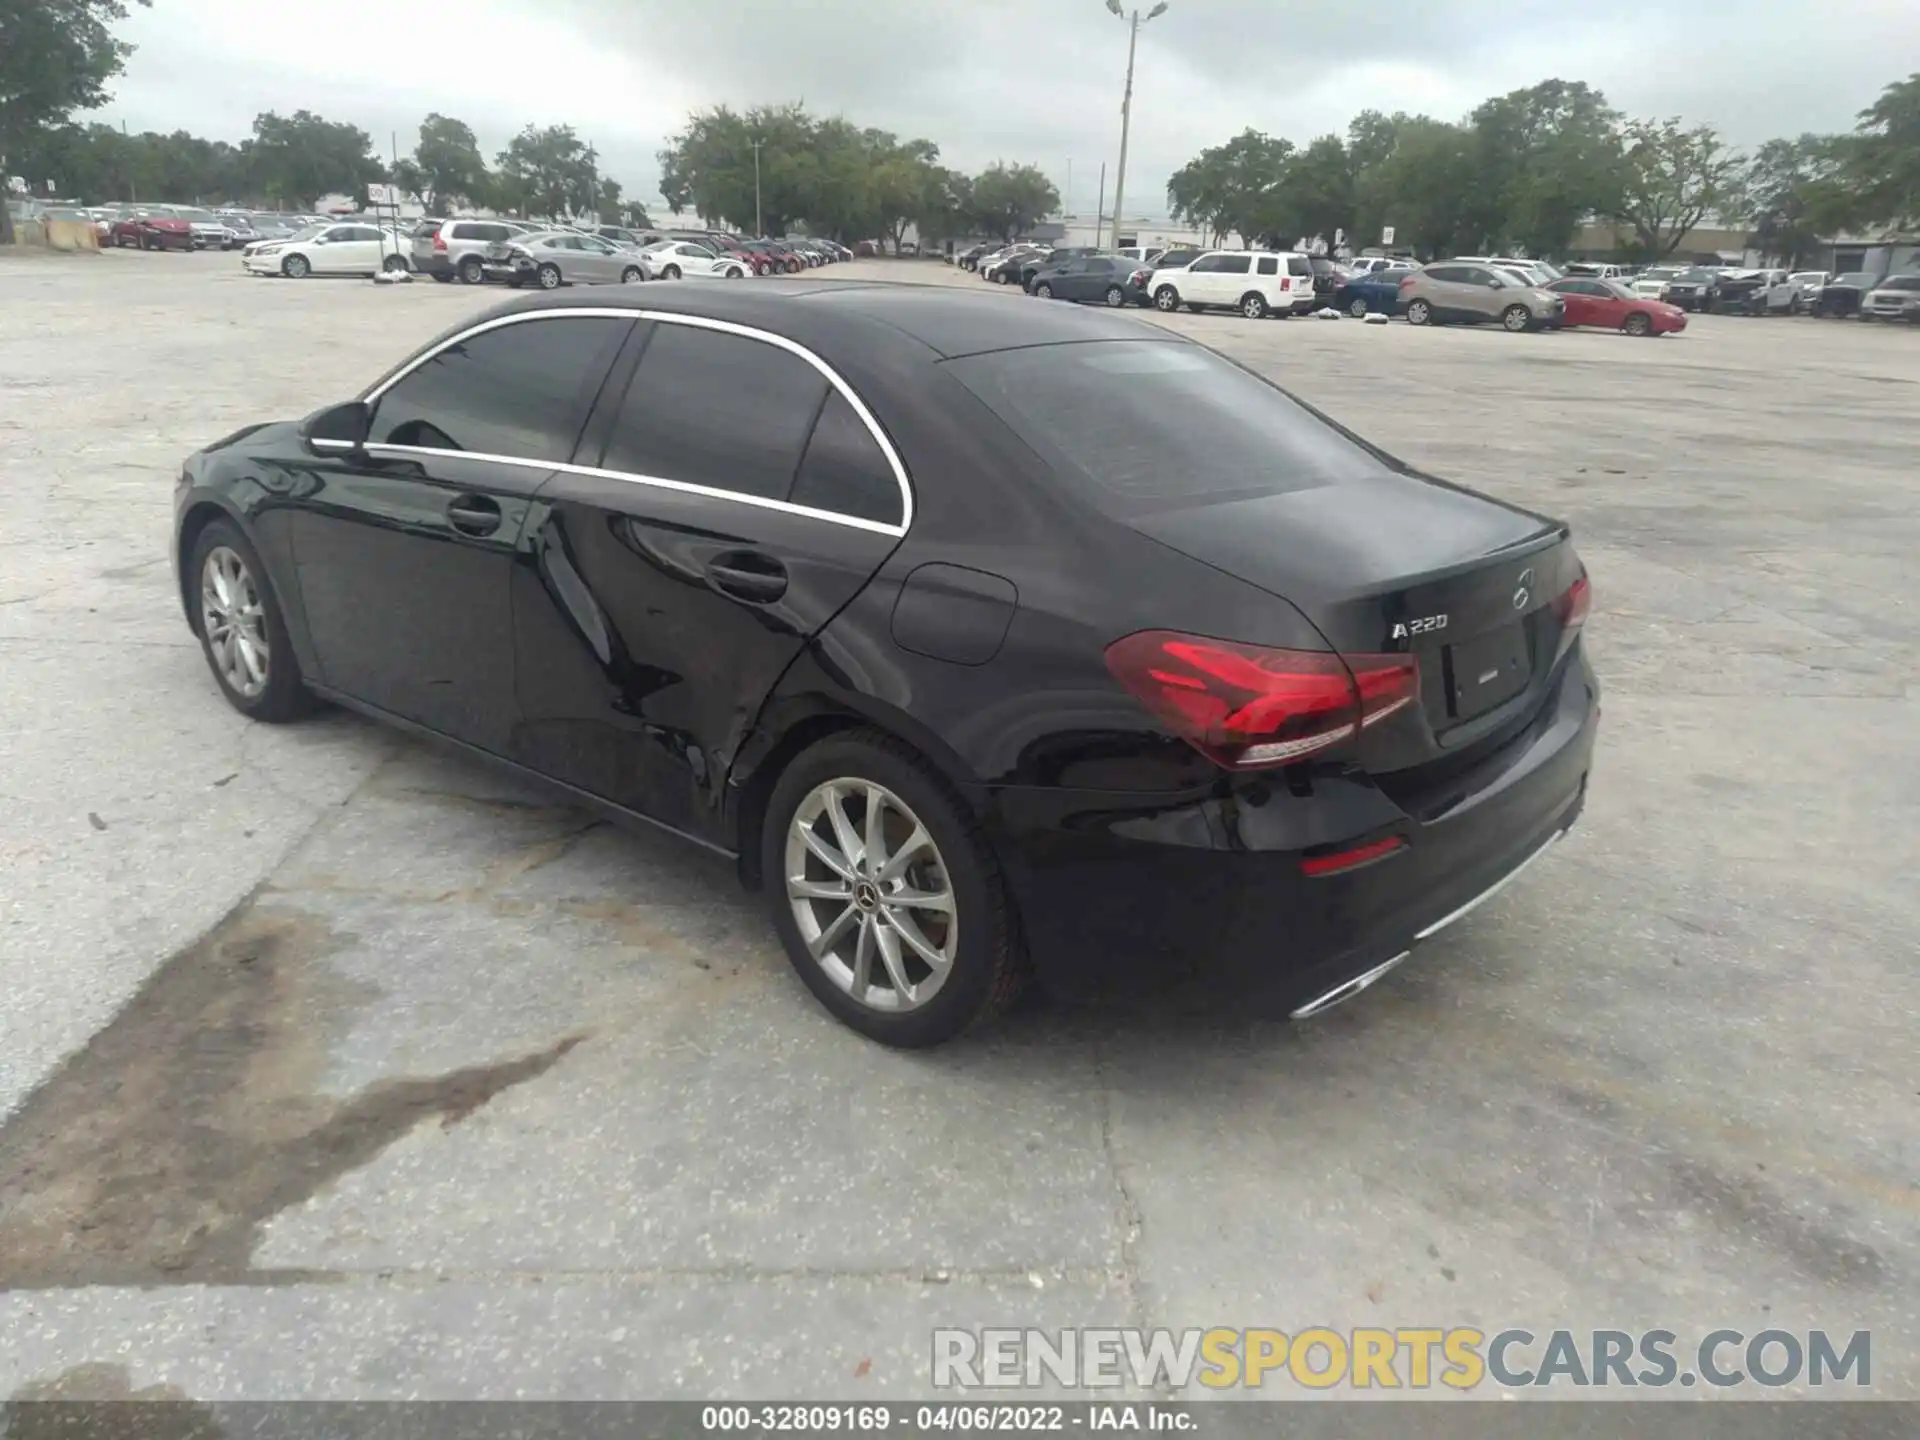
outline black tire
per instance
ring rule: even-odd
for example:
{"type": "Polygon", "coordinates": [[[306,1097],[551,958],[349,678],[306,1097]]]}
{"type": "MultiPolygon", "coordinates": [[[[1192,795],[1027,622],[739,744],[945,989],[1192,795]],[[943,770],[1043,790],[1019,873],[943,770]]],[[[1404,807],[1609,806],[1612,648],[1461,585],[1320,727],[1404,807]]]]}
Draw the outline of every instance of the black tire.
{"type": "Polygon", "coordinates": [[[296,253],[288,256],[282,261],[281,270],[283,275],[291,279],[307,279],[311,273],[311,263],[303,256],[296,253]]]}
{"type": "Polygon", "coordinates": [[[1348,313],[1352,318],[1364,320],[1369,311],[1368,303],[1364,297],[1356,297],[1349,302],[1348,313]]]}
{"type": "Polygon", "coordinates": [[[485,277],[483,262],[477,255],[467,255],[460,260],[456,268],[457,277],[461,284],[478,285],[484,283],[485,277]]]}
{"type": "Polygon", "coordinates": [[[395,253],[384,258],[382,264],[382,269],[389,273],[397,273],[406,271],[409,267],[406,258],[395,253]]]}
{"type": "Polygon", "coordinates": [[[638,266],[628,266],[623,269],[620,278],[622,284],[640,283],[644,281],[644,271],[638,266]]]}
{"type": "Polygon", "coordinates": [[[1118,285],[1108,287],[1103,298],[1108,308],[1123,308],[1126,302],[1125,292],[1118,285]]]}
{"type": "Polygon", "coordinates": [[[451,273],[447,273],[436,271],[431,273],[434,281],[445,284],[452,283],[454,277],[451,273]]]}
{"type": "Polygon", "coordinates": [[[201,640],[203,655],[224,698],[238,711],[252,719],[270,723],[282,723],[299,718],[317,708],[317,703],[303,683],[282,610],[269,576],[254,546],[236,524],[223,518],[209,523],[196,537],[185,571],[193,627],[201,640]],[[243,561],[259,600],[269,648],[267,682],[260,695],[246,697],[229,682],[215,656],[204,612],[204,575],[208,555],[224,547],[243,561]]]}
{"type": "Polygon", "coordinates": [[[841,1021],[868,1038],[899,1048],[921,1048],[949,1041],[985,1017],[1005,1011],[1022,989],[1028,974],[1013,903],[987,837],[943,778],[908,746],[887,735],[865,730],[836,734],[800,754],[782,774],[769,800],[761,844],[762,873],[776,930],[798,975],[821,1003],[841,1021]],[[952,891],[960,938],[946,983],[919,1008],[894,1014],[862,1003],[837,985],[810,953],[795,920],[785,884],[787,832],[803,800],[818,786],[839,778],[873,781],[907,804],[934,840],[952,891]]]}
{"type": "Polygon", "coordinates": [[[1153,302],[1156,309],[1163,313],[1174,313],[1179,309],[1181,304],[1177,290],[1171,285],[1163,285],[1154,292],[1153,302]]]}
{"type": "Polygon", "coordinates": [[[662,278],[668,280],[676,280],[681,278],[681,268],[676,264],[669,264],[662,270],[662,278]]]}
{"type": "Polygon", "coordinates": [[[1035,286],[1033,292],[1039,299],[1051,299],[1054,294],[1049,283],[1041,282],[1035,286]]]}
{"type": "Polygon", "coordinates": [[[1408,303],[1406,310],[1406,318],[1411,326],[1426,326],[1435,322],[1430,303],[1424,299],[1416,298],[1408,303]]]}
{"type": "Polygon", "coordinates": [[[1261,320],[1266,318],[1269,313],[1269,308],[1263,296],[1256,292],[1249,292],[1241,298],[1238,308],[1240,313],[1249,320],[1261,320]]]}
{"type": "Polygon", "coordinates": [[[556,264],[544,263],[538,267],[537,274],[538,284],[542,290],[553,290],[561,287],[563,280],[561,272],[556,264]]]}
{"type": "Polygon", "coordinates": [[[1626,334],[1637,337],[1646,337],[1652,333],[1651,317],[1645,312],[1632,312],[1625,319],[1622,327],[1626,334]]]}
{"type": "Polygon", "coordinates": [[[1510,333],[1523,333],[1533,328],[1535,323],[1532,313],[1524,304],[1509,305],[1501,314],[1502,327],[1510,333]]]}

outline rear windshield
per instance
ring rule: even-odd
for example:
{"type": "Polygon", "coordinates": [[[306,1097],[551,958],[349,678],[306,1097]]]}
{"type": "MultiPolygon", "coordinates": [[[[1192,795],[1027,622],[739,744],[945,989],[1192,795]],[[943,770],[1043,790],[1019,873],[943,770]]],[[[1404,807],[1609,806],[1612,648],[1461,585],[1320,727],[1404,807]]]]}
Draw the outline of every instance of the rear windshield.
{"type": "Polygon", "coordinates": [[[1304,490],[1383,472],[1382,461],[1279,390],[1214,353],[1196,346],[1155,341],[1105,341],[1035,347],[969,356],[946,362],[946,367],[1034,451],[1103,513],[1119,518],[1261,495],[1304,490]]]}

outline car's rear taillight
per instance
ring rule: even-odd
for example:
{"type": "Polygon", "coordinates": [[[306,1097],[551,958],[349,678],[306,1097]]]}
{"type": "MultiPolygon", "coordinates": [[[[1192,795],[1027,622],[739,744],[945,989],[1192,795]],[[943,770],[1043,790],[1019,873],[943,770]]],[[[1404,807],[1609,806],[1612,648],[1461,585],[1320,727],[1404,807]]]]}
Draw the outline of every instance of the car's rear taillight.
{"type": "Polygon", "coordinates": [[[1591,587],[1589,577],[1583,573],[1553,603],[1553,610],[1561,628],[1558,646],[1559,653],[1564,654],[1577,637],[1591,609],[1591,587]]]}
{"type": "Polygon", "coordinates": [[[1283,291],[1290,291],[1292,287],[1292,280],[1290,276],[1288,277],[1281,277],[1279,281],[1279,288],[1283,291]]]}
{"type": "Polygon", "coordinates": [[[1419,692],[1417,663],[1411,655],[1350,655],[1274,648],[1163,631],[1130,634],[1107,648],[1105,659],[1116,679],[1159,720],[1221,766],[1241,770],[1285,765],[1317,755],[1357,736],[1361,730],[1413,703],[1419,692]]]}
{"type": "Polygon", "coordinates": [[[1398,288],[1403,290],[1413,285],[1416,277],[1411,274],[1400,279],[1398,283],[1398,288]]]}
{"type": "Polygon", "coordinates": [[[448,245],[444,236],[440,231],[436,230],[433,235],[433,250],[437,253],[447,253],[448,245]]]}

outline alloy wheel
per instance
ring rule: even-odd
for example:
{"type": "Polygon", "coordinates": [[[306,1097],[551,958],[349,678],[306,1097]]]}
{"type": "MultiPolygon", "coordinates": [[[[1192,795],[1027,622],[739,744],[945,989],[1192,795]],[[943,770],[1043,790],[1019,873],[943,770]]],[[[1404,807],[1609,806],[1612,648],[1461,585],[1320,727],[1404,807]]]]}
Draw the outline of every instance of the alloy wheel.
{"type": "Polygon", "coordinates": [[[259,589],[244,559],[231,548],[219,545],[208,552],[201,574],[201,616],[207,642],[222,678],[235,693],[248,700],[255,699],[265,691],[270,677],[270,655],[265,614],[259,589]]]}
{"type": "Polygon", "coordinates": [[[1349,313],[1352,318],[1364,319],[1368,312],[1368,306],[1366,300],[1361,298],[1357,298],[1350,302],[1349,313]]]}
{"type": "Polygon", "coordinates": [[[893,1013],[916,1010],[929,1002],[951,975],[960,937],[954,890],[948,869],[928,829],[898,795],[871,780],[849,777],[826,781],[812,789],[795,810],[785,845],[786,893],[800,937],[815,962],[839,989],[867,1008],[893,1013]]]}
{"type": "Polygon", "coordinates": [[[1105,297],[1106,304],[1112,308],[1120,308],[1124,306],[1125,300],[1124,292],[1117,286],[1110,286],[1107,291],[1105,297]]]}

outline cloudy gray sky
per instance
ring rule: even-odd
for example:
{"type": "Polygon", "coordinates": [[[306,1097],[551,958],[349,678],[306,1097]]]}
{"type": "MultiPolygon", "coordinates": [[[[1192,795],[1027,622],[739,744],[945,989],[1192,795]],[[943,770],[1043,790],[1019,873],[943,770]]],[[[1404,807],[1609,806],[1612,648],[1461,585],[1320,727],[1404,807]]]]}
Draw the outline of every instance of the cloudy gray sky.
{"type": "MultiPolygon", "coordinates": [[[[214,138],[242,139],[259,110],[307,108],[373,131],[383,153],[391,130],[408,151],[422,115],[435,109],[471,123],[490,157],[524,123],[571,122],[601,150],[604,170],[644,200],[656,197],[656,150],[696,106],[803,99],[810,108],[938,142],[946,162],[972,171],[998,158],[1035,164],[1049,172],[1077,210],[1091,211],[1100,163],[1116,160],[1127,29],[1096,0],[466,0],[458,4],[394,5],[387,0],[333,0],[321,7],[240,0],[156,0],[124,28],[139,47],[104,118],[138,129],[186,129],[214,138]]],[[[1161,214],[1166,176],[1196,152],[1251,126],[1303,142],[1369,107],[1457,117],[1487,96],[1555,76],[1589,81],[1630,113],[1712,122],[1742,146],[1806,130],[1845,129],[1886,83],[1920,69],[1920,4],[1912,0],[1587,0],[1380,0],[1284,6],[1268,0],[1172,0],[1169,12],[1141,29],[1127,214],[1161,214]]]]}

